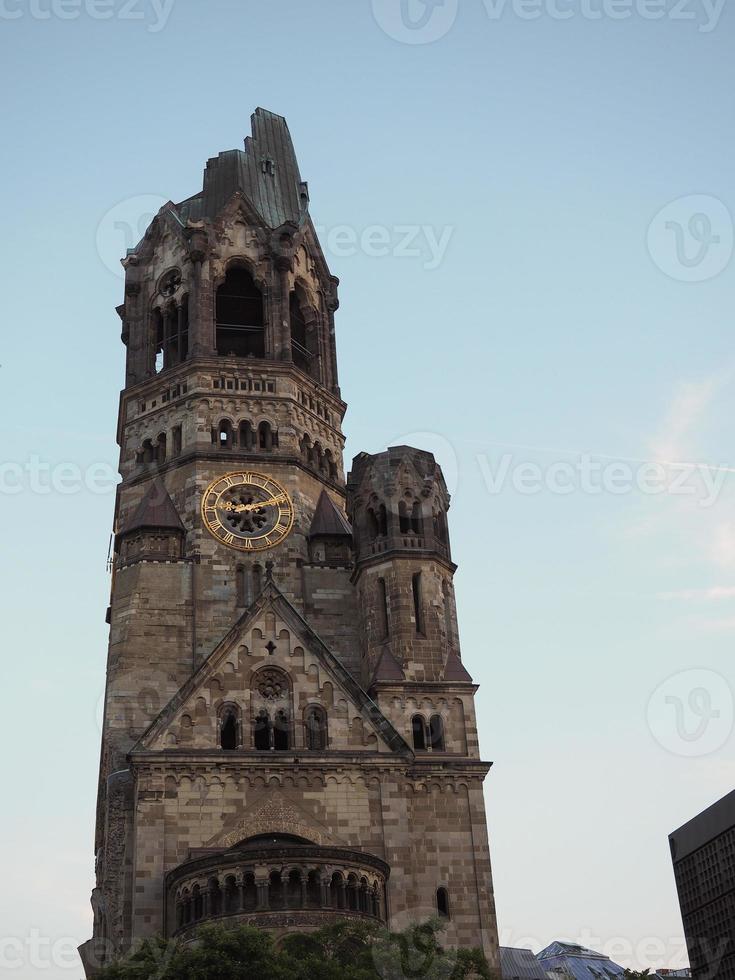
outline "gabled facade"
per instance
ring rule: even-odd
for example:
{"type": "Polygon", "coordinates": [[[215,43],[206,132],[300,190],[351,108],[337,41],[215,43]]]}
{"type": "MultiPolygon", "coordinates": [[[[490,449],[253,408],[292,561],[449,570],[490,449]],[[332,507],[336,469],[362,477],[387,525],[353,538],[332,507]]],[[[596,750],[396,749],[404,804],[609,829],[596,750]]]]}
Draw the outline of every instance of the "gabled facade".
{"type": "Polygon", "coordinates": [[[97,817],[94,937],[81,949],[88,975],[147,935],[188,937],[203,920],[247,921],[273,929],[312,928],[340,917],[360,917],[397,927],[438,914],[446,919],[448,943],[481,947],[497,966],[497,936],[482,785],[490,765],[480,760],[474,709],[475,686],[460,653],[447,522],[449,494],[432,454],[403,446],[372,456],[360,453],[347,476],[342,461],[344,404],[338,382],[334,327],[338,284],[326,266],[308,211],[308,187],[301,179],[285,119],[258,109],[244,151],[226,151],[207,163],[202,194],[162,208],[139,244],[123,261],[127,281],[120,315],[128,359],[118,425],[121,481],[116,505],[108,664],[97,817]]]}

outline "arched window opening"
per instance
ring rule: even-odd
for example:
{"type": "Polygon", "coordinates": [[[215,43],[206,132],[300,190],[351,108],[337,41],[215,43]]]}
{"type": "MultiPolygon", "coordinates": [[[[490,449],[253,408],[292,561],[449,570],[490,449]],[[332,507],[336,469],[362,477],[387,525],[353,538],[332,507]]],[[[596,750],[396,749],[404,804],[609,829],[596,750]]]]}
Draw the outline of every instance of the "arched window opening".
{"type": "Polygon", "coordinates": [[[433,514],[433,524],[434,536],[437,542],[446,547],[448,538],[446,519],[445,514],[441,511],[435,511],[433,514]]]}
{"type": "Polygon", "coordinates": [[[424,631],[423,624],[423,611],[422,596],[421,573],[419,572],[412,575],[412,589],[414,610],[415,632],[422,635],[424,631]]]}
{"type": "Polygon", "coordinates": [[[308,434],[304,434],[300,442],[300,450],[303,461],[308,464],[311,464],[312,460],[312,451],[311,440],[308,434]]]}
{"type": "Polygon", "coordinates": [[[324,467],[324,454],[320,443],[318,441],[314,443],[312,455],[312,465],[317,469],[321,471],[324,467]]]}
{"type": "Polygon", "coordinates": [[[441,887],[437,889],[436,896],[436,901],[437,911],[440,917],[445,918],[450,918],[449,894],[446,888],[441,887]]]}
{"type": "Polygon", "coordinates": [[[249,873],[245,875],[243,887],[243,907],[245,911],[251,911],[256,909],[257,905],[257,887],[254,874],[249,873]]]}
{"type": "Polygon", "coordinates": [[[444,730],[443,720],[440,715],[431,715],[429,723],[429,743],[432,750],[442,752],[445,750],[444,730]]]}
{"type": "Polygon", "coordinates": [[[193,898],[193,917],[196,922],[203,917],[203,897],[199,885],[194,885],[192,892],[193,898]]]}
{"type": "Polygon", "coordinates": [[[417,751],[422,751],[426,750],[426,730],[425,721],[423,717],[419,715],[415,715],[412,719],[412,726],[413,748],[417,751]]]}
{"type": "Polygon", "coordinates": [[[378,591],[377,614],[378,612],[378,635],[381,640],[387,640],[390,634],[387,586],[384,578],[379,578],[377,583],[378,591]]]}
{"type": "Polygon", "coordinates": [[[191,920],[191,901],[188,889],[184,889],[181,900],[181,915],[182,925],[187,925],[191,920]]]}
{"type": "Polygon", "coordinates": [[[235,708],[227,708],[222,716],[220,726],[220,744],[222,749],[226,751],[235,751],[239,746],[239,721],[235,708]]]}
{"type": "Polygon", "coordinates": [[[221,914],[222,904],[222,895],[219,882],[215,877],[209,880],[209,906],[211,915],[215,916],[221,914]]]}
{"type": "Polygon", "coordinates": [[[356,874],[352,873],[348,876],[347,883],[347,906],[350,911],[358,911],[359,896],[358,895],[358,883],[356,874]]]}
{"type": "Polygon", "coordinates": [[[345,893],[344,880],[342,874],[338,872],[334,872],[331,879],[329,887],[330,899],[331,908],[340,909],[345,909],[345,893]]]}
{"type": "Polygon", "coordinates": [[[331,450],[327,449],[324,454],[324,458],[326,470],[330,479],[336,480],[338,476],[337,466],[332,453],[331,450]]]}
{"type": "Polygon", "coordinates": [[[172,428],[172,454],[174,457],[180,455],[182,450],[182,425],[177,425],[172,428]]]}
{"type": "Polygon", "coordinates": [[[265,357],[264,323],[262,294],[255,284],[251,275],[245,268],[234,267],[228,270],[224,281],[217,290],[216,307],[216,343],[218,355],[224,356],[251,357],[260,358],[265,357]]]}
{"type": "Polygon", "coordinates": [[[421,506],[419,501],[414,501],[411,512],[410,524],[412,533],[420,536],[422,532],[422,521],[421,506]]]}
{"type": "Polygon", "coordinates": [[[327,747],[328,743],[327,722],[327,716],[325,710],[319,706],[311,706],[307,709],[305,718],[306,738],[306,746],[308,750],[315,751],[324,751],[327,747]]]}
{"type": "Polygon", "coordinates": [[[236,603],[238,608],[243,608],[247,606],[246,580],[245,569],[243,565],[238,565],[236,568],[235,582],[236,580],[236,603]]]}
{"type": "Polygon", "coordinates": [[[155,456],[157,464],[162,464],[166,461],[167,447],[167,440],[166,433],[161,433],[158,437],[155,449],[155,456]]]}
{"type": "Polygon", "coordinates": [[[278,433],[272,429],[270,423],[266,421],[262,421],[258,427],[258,448],[262,450],[269,451],[278,446],[278,433]]]}
{"type": "Polygon", "coordinates": [[[378,509],[378,531],[381,536],[387,536],[388,532],[388,522],[386,506],[381,503],[378,509]]]}
{"type": "Polygon", "coordinates": [[[300,908],[302,904],[301,872],[293,868],[289,873],[287,881],[287,908],[300,908]]]}
{"type": "Polygon", "coordinates": [[[306,896],[307,906],[311,908],[316,908],[321,907],[322,902],[321,893],[321,884],[319,874],[316,870],[311,870],[308,874],[306,888],[306,896]]]}
{"type": "Polygon", "coordinates": [[[367,914],[369,913],[368,884],[367,879],[363,877],[360,881],[359,892],[359,909],[362,913],[367,914]]]}
{"type": "Polygon", "coordinates": [[[289,749],[290,745],[290,740],[289,721],[287,712],[283,709],[279,709],[276,713],[273,728],[273,746],[276,751],[285,751],[289,749]]]}
{"type": "Polygon", "coordinates": [[[240,449],[247,451],[252,451],[255,446],[255,433],[252,425],[250,421],[246,420],[240,422],[238,436],[239,445],[240,449]]]}
{"type": "Polygon", "coordinates": [[[151,439],[145,439],[142,445],[142,459],[144,464],[148,465],[155,461],[154,460],[156,455],[151,439]]]}
{"type": "Polygon", "coordinates": [[[154,373],[160,373],[164,368],[164,321],[161,309],[156,309],[152,312],[151,321],[151,329],[154,340],[154,373]]]}
{"type": "Polygon", "coordinates": [[[402,499],[399,503],[399,530],[401,534],[408,534],[410,531],[410,521],[407,503],[402,499]]]}
{"type": "Polygon", "coordinates": [[[444,621],[445,631],[445,641],[448,648],[453,650],[454,644],[454,633],[450,587],[445,579],[442,584],[444,621]]]}
{"type": "Polygon", "coordinates": [[[375,540],[378,536],[379,532],[379,525],[378,520],[372,508],[368,508],[367,512],[368,532],[371,540],[375,540]]]}
{"type": "Polygon", "coordinates": [[[238,886],[234,875],[228,875],[225,880],[224,897],[224,904],[225,912],[229,914],[238,911],[239,901],[238,886]]]}
{"type": "Polygon", "coordinates": [[[270,740],[271,731],[270,724],[270,720],[266,711],[263,708],[256,717],[254,727],[254,748],[258,751],[269,751],[271,747],[270,740]]]}
{"type": "Polygon", "coordinates": [[[312,354],[309,348],[307,332],[307,324],[299,297],[296,291],[290,293],[290,302],[289,306],[291,334],[292,360],[295,365],[306,373],[311,373],[312,354]]]}
{"type": "Polygon", "coordinates": [[[253,600],[255,599],[261,594],[263,585],[263,571],[262,567],[259,563],[255,563],[252,567],[253,600]]]}
{"type": "Polygon", "coordinates": [[[283,882],[279,871],[275,870],[271,872],[269,879],[269,906],[273,909],[279,909],[284,907],[284,893],[283,882]]]}
{"type": "Polygon", "coordinates": [[[231,449],[233,445],[233,429],[232,424],[228,419],[223,419],[219,424],[217,432],[217,443],[220,448],[225,449],[231,449]]]}

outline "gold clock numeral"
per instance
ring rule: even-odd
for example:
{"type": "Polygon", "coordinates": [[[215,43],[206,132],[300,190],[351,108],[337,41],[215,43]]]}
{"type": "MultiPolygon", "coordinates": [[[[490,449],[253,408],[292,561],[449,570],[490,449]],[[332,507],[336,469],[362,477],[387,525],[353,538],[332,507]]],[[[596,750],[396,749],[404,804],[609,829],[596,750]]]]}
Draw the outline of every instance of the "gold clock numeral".
{"type": "Polygon", "coordinates": [[[226,544],[231,545],[235,542],[236,538],[231,532],[226,532],[223,537],[226,544]]]}

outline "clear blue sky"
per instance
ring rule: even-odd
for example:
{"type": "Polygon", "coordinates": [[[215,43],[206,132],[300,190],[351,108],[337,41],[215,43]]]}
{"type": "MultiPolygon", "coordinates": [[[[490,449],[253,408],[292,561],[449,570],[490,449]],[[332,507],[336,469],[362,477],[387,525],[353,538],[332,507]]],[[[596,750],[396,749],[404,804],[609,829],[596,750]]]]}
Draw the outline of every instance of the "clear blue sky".
{"type": "MultiPolygon", "coordinates": [[[[595,475],[557,494],[584,451],[607,468],[622,459],[636,478],[644,460],[734,465],[735,345],[731,243],[735,11],[726,8],[714,25],[704,0],[687,0],[695,19],[648,18],[643,0],[625,10],[596,0],[546,0],[533,21],[509,3],[499,18],[489,0],[449,0],[414,31],[402,25],[398,0],[231,0],[176,0],[164,24],[148,0],[135,0],[144,20],[123,19],[119,0],[106,21],[87,2],[52,8],[49,0],[2,0],[0,22],[4,92],[0,385],[4,710],[3,873],[0,966],[10,977],[80,978],[81,968],[58,941],[88,938],[99,723],[106,651],[107,549],[115,497],[62,482],[60,464],[116,466],[115,420],[124,362],[115,307],[123,295],[113,258],[125,248],[124,230],[148,200],[182,199],[198,190],[205,160],[240,144],[258,104],[287,116],[319,226],[386,229],[388,255],[332,248],[327,259],[342,281],[338,336],[343,393],[348,402],[348,457],[408,440],[437,451],[455,489],[451,519],[464,659],[478,682],[483,757],[496,760],[486,788],[502,941],[539,947],[559,937],[602,947],[618,937],[635,951],[624,963],[677,964],[682,934],[666,835],[735,785],[732,703],[735,614],[735,482],[728,472],[711,507],[700,475],[688,474],[694,494],[590,491],[595,475]],[[400,254],[405,225],[419,227],[420,256],[400,254]],[[35,459],[54,468],[56,488],[24,471],[35,459]],[[522,493],[521,463],[535,464],[540,492],[522,493]],[[445,253],[433,263],[428,241],[450,234],[445,253]],[[506,466],[508,480],[493,493],[490,479],[506,466]]],[[[420,0],[409,0],[407,14],[420,24],[420,0]]]]}

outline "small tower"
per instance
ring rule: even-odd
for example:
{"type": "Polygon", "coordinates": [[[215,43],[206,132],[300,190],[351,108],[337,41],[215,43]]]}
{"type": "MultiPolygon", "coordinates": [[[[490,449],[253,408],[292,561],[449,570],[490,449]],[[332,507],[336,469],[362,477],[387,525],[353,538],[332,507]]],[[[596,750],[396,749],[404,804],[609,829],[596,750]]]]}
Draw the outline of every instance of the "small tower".
{"type": "Polygon", "coordinates": [[[363,452],[355,458],[348,482],[348,506],[354,529],[355,567],[353,575],[363,615],[363,682],[370,683],[389,661],[396,662],[408,682],[437,682],[445,679],[447,668],[456,673],[455,661],[459,655],[456,615],[452,579],[456,566],[452,563],[446,517],[450,497],[440,468],[431,453],[401,445],[374,456],[363,452]]]}

